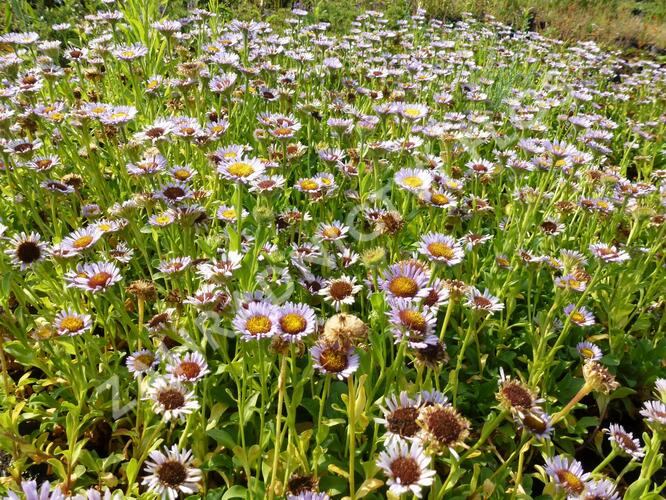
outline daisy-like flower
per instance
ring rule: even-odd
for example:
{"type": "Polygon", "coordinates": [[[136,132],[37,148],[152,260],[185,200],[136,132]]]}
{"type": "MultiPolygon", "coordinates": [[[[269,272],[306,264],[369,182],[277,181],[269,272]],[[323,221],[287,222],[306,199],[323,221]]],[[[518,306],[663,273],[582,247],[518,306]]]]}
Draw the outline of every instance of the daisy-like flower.
{"type": "Polygon", "coordinates": [[[145,56],[148,52],[147,48],[141,44],[136,43],[130,46],[126,45],[121,45],[112,50],[112,54],[116,57],[121,60],[130,61],[137,58],[145,56]]]}
{"type": "Polygon", "coordinates": [[[452,195],[445,191],[425,191],[420,193],[421,198],[427,203],[432,206],[438,208],[447,209],[456,207],[458,201],[456,197],[452,195]]]}
{"type": "Polygon", "coordinates": [[[540,441],[550,439],[553,432],[552,419],[549,414],[546,413],[538,407],[535,407],[527,411],[519,411],[514,413],[514,419],[519,427],[526,430],[540,441]]]}
{"type": "Polygon", "coordinates": [[[151,226],[160,227],[165,227],[175,222],[175,213],[170,209],[158,214],[151,215],[148,221],[151,226]]]}
{"type": "Polygon", "coordinates": [[[149,350],[146,349],[132,353],[127,359],[126,364],[128,371],[132,374],[134,378],[138,378],[142,375],[155,368],[159,363],[159,355],[149,350]]]}
{"type": "Polygon", "coordinates": [[[168,422],[172,420],[177,420],[184,421],[187,416],[199,408],[199,404],[193,391],[189,391],[180,381],[168,376],[161,376],[154,379],[148,389],[145,399],[153,402],[153,409],[156,413],[161,414],[164,421],[168,422]]]}
{"type": "Polygon", "coordinates": [[[399,440],[389,443],[385,451],[381,452],[376,463],[384,472],[388,478],[387,483],[390,492],[397,496],[407,493],[411,493],[420,499],[422,495],[422,489],[431,486],[434,480],[435,471],[430,468],[431,459],[425,452],[423,448],[418,442],[409,443],[399,440]]]}
{"type": "Polygon", "coordinates": [[[468,301],[464,305],[472,309],[489,313],[493,313],[504,309],[504,304],[502,304],[498,298],[491,295],[487,289],[482,294],[478,289],[471,287],[466,293],[468,301]]]}
{"type": "Polygon", "coordinates": [[[615,247],[599,243],[601,244],[592,244],[589,248],[590,252],[596,257],[607,263],[620,263],[631,259],[628,253],[615,247]]]}
{"type": "Polygon", "coordinates": [[[178,182],[183,182],[187,181],[193,177],[196,173],[196,171],[190,167],[186,165],[176,165],[169,170],[169,172],[174,179],[178,182]]]}
{"type": "Polygon", "coordinates": [[[242,336],[243,340],[248,341],[272,337],[278,330],[278,312],[275,306],[267,302],[251,302],[245,307],[240,307],[232,323],[237,332],[242,336]]]}
{"type": "Polygon", "coordinates": [[[390,266],[382,275],[379,279],[379,286],[383,290],[390,296],[397,298],[403,298],[412,299],[425,297],[428,292],[427,286],[429,279],[429,274],[425,269],[410,262],[400,262],[390,266]]]}
{"type": "Polygon", "coordinates": [[[119,270],[114,263],[108,262],[97,262],[99,263],[81,264],[77,265],[77,270],[68,272],[65,276],[68,283],[73,286],[88,291],[95,292],[104,291],[119,281],[121,277],[119,270]]]}
{"type": "Polygon", "coordinates": [[[394,334],[396,337],[396,342],[400,342],[406,336],[409,348],[421,348],[425,347],[425,340],[432,332],[436,325],[436,315],[428,307],[423,307],[416,302],[408,299],[400,298],[389,298],[388,301],[390,308],[388,312],[389,320],[394,329],[394,334]]]}
{"type": "Polygon", "coordinates": [[[587,483],[586,488],[582,494],[571,498],[574,500],[620,500],[620,496],[616,491],[616,486],[608,479],[604,478],[599,480],[594,480],[587,483]]]}
{"type": "Polygon", "coordinates": [[[109,125],[120,125],[134,119],[137,114],[137,109],[132,106],[118,106],[114,107],[110,107],[105,114],[100,117],[100,121],[104,124],[109,125]]]}
{"type": "Polygon", "coordinates": [[[568,304],[564,309],[564,314],[569,317],[571,322],[579,326],[590,326],[595,324],[595,319],[593,314],[588,310],[584,307],[576,308],[575,304],[568,304]]]}
{"type": "Polygon", "coordinates": [[[422,304],[436,311],[442,306],[448,304],[450,293],[445,283],[442,279],[438,278],[437,277],[427,289],[427,294],[424,294],[422,300],[422,304]]]}
{"type": "MultiPolygon", "coordinates": [[[[236,207],[226,205],[222,205],[217,209],[216,213],[216,217],[220,220],[227,222],[232,223],[236,222],[238,218],[237,213],[236,207]]],[[[245,209],[241,209],[241,215],[243,219],[247,217],[248,213],[245,209]]]]}
{"type": "Polygon", "coordinates": [[[437,452],[441,452],[447,449],[457,457],[455,449],[461,445],[469,434],[470,424],[468,420],[461,416],[457,410],[448,404],[436,404],[428,406],[422,409],[418,419],[418,423],[421,428],[420,435],[422,442],[426,443],[437,452]]]}
{"type": "Polygon", "coordinates": [[[173,445],[171,449],[165,447],[163,452],[155,450],[150,453],[150,460],[146,461],[144,468],[146,475],[141,482],[149,491],[158,495],[163,499],[175,500],[182,495],[191,495],[197,493],[201,477],[201,470],[192,466],[193,458],[190,450],[179,451],[177,445],[173,445]]]}
{"type": "Polygon", "coordinates": [[[558,490],[563,491],[569,496],[581,495],[585,490],[591,477],[589,473],[585,473],[580,462],[561,455],[552,458],[548,457],[545,461],[545,471],[555,483],[558,490]]]}
{"type": "Polygon", "coordinates": [[[449,358],[446,348],[446,344],[440,340],[436,335],[431,335],[426,337],[423,341],[418,343],[419,347],[414,347],[414,353],[416,360],[416,362],[433,370],[439,370],[443,364],[447,363],[449,358]]]}
{"type": "Polygon", "coordinates": [[[464,255],[463,249],[453,237],[439,233],[428,233],[421,238],[418,249],[420,253],[438,262],[440,262],[448,266],[452,266],[462,262],[464,255]]]}
{"type": "Polygon", "coordinates": [[[54,326],[59,334],[71,336],[79,335],[90,329],[92,324],[91,316],[86,314],[81,314],[69,309],[57,314],[54,321],[54,326]]]}
{"type": "Polygon", "coordinates": [[[577,344],[576,348],[580,356],[586,361],[596,361],[600,360],[603,356],[603,352],[596,344],[586,341],[577,344]]]}
{"type": "Polygon", "coordinates": [[[657,428],[666,429],[666,404],[660,401],[649,401],[645,402],[640,412],[647,422],[653,425],[657,428]]]}
{"type": "Polygon", "coordinates": [[[230,298],[223,290],[219,289],[217,284],[206,283],[200,286],[196,292],[183,301],[183,303],[192,305],[200,309],[210,309],[219,306],[221,303],[228,304],[230,298]]]}
{"type": "Polygon", "coordinates": [[[609,440],[622,452],[635,460],[639,460],[646,455],[643,447],[642,447],[639,439],[633,437],[632,433],[626,431],[620,424],[610,424],[608,428],[603,430],[609,434],[609,440]]]}
{"type": "Polygon", "coordinates": [[[495,167],[493,163],[487,160],[483,159],[479,159],[477,160],[470,160],[466,165],[472,174],[479,175],[492,175],[495,171],[495,167]]]}
{"type": "Polygon", "coordinates": [[[47,247],[46,243],[42,242],[39,234],[33,232],[29,234],[21,233],[8,240],[9,248],[4,251],[10,258],[13,265],[18,267],[22,270],[25,270],[37,262],[42,261],[47,254],[47,247]]]}
{"type": "Polygon", "coordinates": [[[316,234],[321,240],[326,241],[335,241],[340,240],[345,238],[349,230],[349,228],[341,223],[342,222],[336,220],[331,223],[320,223],[316,232],[316,234]]]}
{"type": "Polygon", "coordinates": [[[538,403],[543,400],[538,400],[533,392],[521,382],[513,379],[505,374],[503,369],[500,367],[499,389],[496,396],[501,405],[507,410],[523,412],[530,410],[538,403]]]}
{"type": "Polygon", "coordinates": [[[323,296],[326,301],[333,304],[336,311],[339,311],[343,304],[350,305],[354,303],[356,294],[362,289],[362,286],[357,284],[356,277],[339,276],[340,277],[327,280],[325,286],[319,290],[318,294],[323,296]]]}
{"type": "Polygon", "coordinates": [[[277,315],[278,325],[278,333],[283,337],[292,342],[300,340],[314,332],[317,325],[316,316],[314,311],[308,304],[287,302],[279,308],[277,315]]]}
{"type": "Polygon", "coordinates": [[[236,182],[247,184],[251,183],[255,179],[264,173],[265,167],[263,163],[257,159],[253,158],[240,158],[220,163],[217,167],[218,173],[224,178],[236,182]]]}
{"type": "Polygon", "coordinates": [[[251,192],[264,193],[269,193],[277,190],[283,187],[286,181],[283,175],[261,175],[253,180],[251,184],[249,189],[251,192]]]}
{"type": "Polygon", "coordinates": [[[101,219],[94,224],[94,227],[103,233],[111,233],[116,232],[126,226],[128,222],[127,219],[101,219]]]}
{"type": "Polygon", "coordinates": [[[421,104],[401,104],[398,109],[398,113],[404,118],[411,121],[417,121],[427,116],[428,112],[428,106],[421,104]]]}
{"type": "Polygon", "coordinates": [[[173,274],[181,272],[188,268],[192,261],[190,257],[184,256],[186,257],[178,257],[163,261],[159,263],[158,269],[162,272],[166,274],[173,274]]]}
{"type": "Polygon", "coordinates": [[[222,258],[212,263],[206,263],[199,265],[197,272],[204,280],[215,283],[223,283],[233,276],[233,272],[240,269],[243,256],[240,252],[230,251],[222,255],[222,258]]]}
{"type": "Polygon", "coordinates": [[[62,246],[72,252],[77,253],[91,247],[102,237],[103,232],[95,225],[77,230],[72,233],[62,241],[62,246]]]}
{"type": "Polygon", "coordinates": [[[157,173],[163,171],[167,165],[167,160],[161,154],[156,154],[147,156],[134,164],[133,162],[126,165],[126,169],[129,174],[140,176],[157,173]]]}
{"type": "Polygon", "coordinates": [[[49,481],[44,481],[39,487],[36,481],[33,480],[29,481],[21,481],[21,488],[24,496],[20,496],[15,493],[10,491],[5,499],[8,500],[18,500],[22,499],[29,500],[65,500],[66,498],[62,490],[58,487],[51,491],[51,485],[49,481]]]}
{"type": "Polygon", "coordinates": [[[339,343],[320,341],[313,346],[310,350],[310,354],[313,360],[313,367],[323,374],[330,374],[335,376],[340,380],[347,378],[358,369],[360,362],[360,357],[351,345],[345,346],[339,343]]]}
{"type": "Polygon", "coordinates": [[[417,422],[421,408],[420,399],[413,399],[409,397],[406,391],[401,391],[398,396],[394,395],[384,399],[384,406],[378,405],[383,414],[383,418],[375,418],[376,422],[382,424],[386,427],[386,434],[389,441],[396,439],[402,439],[411,440],[416,438],[420,428],[417,422]]]}
{"type": "Polygon", "coordinates": [[[181,357],[172,357],[167,363],[166,369],[171,376],[180,381],[189,382],[196,382],[202,378],[210,372],[206,361],[203,355],[198,352],[189,352],[181,357]]]}
{"type": "Polygon", "coordinates": [[[430,172],[424,169],[404,168],[398,171],[395,175],[395,181],[398,186],[411,192],[418,193],[429,190],[433,180],[432,175],[430,172]]]}
{"type": "Polygon", "coordinates": [[[294,185],[294,188],[303,193],[314,194],[319,193],[322,188],[322,185],[315,178],[309,177],[298,179],[294,185]]]}
{"type": "Polygon", "coordinates": [[[568,274],[563,276],[555,278],[554,282],[557,287],[560,288],[581,292],[585,290],[587,286],[587,282],[579,279],[576,275],[572,274],[568,274]]]}
{"type": "Polygon", "coordinates": [[[224,73],[223,74],[217,75],[212,78],[209,83],[209,88],[212,92],[217,93],[223,93],[229,89],[233,86],[237,79],[237,73],[224,73]]]}
{"type": "Polygon", "coordinates": [[[167,203],[169,205],[175,205],[184,201],[192,197],[192,193],[189,187],[184,182],[173,182],[160,187],[159,189],[154,192],[155,198],[160,199],[167,203]]]}

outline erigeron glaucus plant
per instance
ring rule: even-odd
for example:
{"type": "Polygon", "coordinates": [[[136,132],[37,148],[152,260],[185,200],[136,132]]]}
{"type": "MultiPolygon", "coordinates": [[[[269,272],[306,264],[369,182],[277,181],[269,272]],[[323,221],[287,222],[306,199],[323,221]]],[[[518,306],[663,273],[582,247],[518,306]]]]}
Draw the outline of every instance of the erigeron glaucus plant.
{"type": "Polygon", "coordinates": [[[295,9],[285,24],[227,19],[227,10],[191,9],[184,15],[151,2],[109,2],[101,9],[42,33],[32,29],[2,34],[0,63],[0,356],[2,404],[0,419],[0,498],[313,498],[456,497],[657,498],[663,491],[661,446],[666,431],[665,182],[664,152],[666,69],[647,56],[630,60],[590,44],[569,44],[467,16],[456,23],[427,18],[421,11],[399,20],[374,10],[359,15],[350,31],[317,18],[320,12],[295,9]]]}

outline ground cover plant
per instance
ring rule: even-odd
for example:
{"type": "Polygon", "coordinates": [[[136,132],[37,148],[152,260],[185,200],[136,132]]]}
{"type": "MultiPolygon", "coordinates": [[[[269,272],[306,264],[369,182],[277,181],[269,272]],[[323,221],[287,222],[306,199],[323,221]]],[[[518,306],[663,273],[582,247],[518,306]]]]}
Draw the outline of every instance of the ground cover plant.
{"type": "Polygon", "coordinates": [[[51,27],[48,36],[26,30],[2,34],[0,105],[1,171],[0,344],[2,411],[0,415],[0,487],[7,498],[516,498],[657,499],[666,486],[662,444],[666,431],[665,110],[666,69],[647,57],[631,60],[587,42],[568,44],[491,21],[429,19],[421,11],[394,22],[375,10],[360,14],[349,31],[340,33],[305,10],[296,9],[280,29],[260,20],[224,22],[215,5],[177,19],[155,4],[129,0],[51,27]]]}

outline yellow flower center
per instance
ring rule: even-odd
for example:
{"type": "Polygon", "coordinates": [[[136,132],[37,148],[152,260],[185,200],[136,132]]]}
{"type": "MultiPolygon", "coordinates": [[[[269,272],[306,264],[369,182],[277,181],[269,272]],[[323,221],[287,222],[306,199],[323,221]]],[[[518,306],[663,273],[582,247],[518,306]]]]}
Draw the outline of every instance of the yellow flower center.
{"type": "Polygon", "coordinates": [[[91,244],[94,238],[89,235],[85,235],[78,238],[74,241],[72,245],[73,247],[78,249],[85,248],[91,244]]]}
{"type": "Polygon", "coordinates": [[[334,226],[330,226],[326,228],[325,228],[322,233],[325,237],[330,238],[334,238],[339,237],[341,233],[340,229],[334,226]]]}
{"type": "Polygon", "coordinates": [[[306,179],[302,181],[301,180],[300,187],[305,191],[312,191],[317,190],[319,186],[318,186],[317,182],[312,179],[306,179]]]}
{"type": "Polygon", "coordinates": [[[253,166],[247,163],[243,162],[236,162],[228,166],[227,171],[232,175],[238,177],[247,177],[253,174],[255,170],[253,166]]]}
{"type": "Polygon", "coordinates": [[[579,494],[583,492],[585,485],[581,479],[569,470],[557,470],[557,476],[560,482],[561,482],[568,492],[579,494]]]}
{"type": "Polygon", "coordinates": [[[221,215],[224,217],[222,218],[230,219],[234,219],[236,218],[236,214],[234,209],[226,209],[228,210],[224,210],[221,215]]]}
{"type": "Polygon", "coordinates": [[[453,258],[455,254],[452,248],[448,245],[444,243],[440,242],[434,242],[426,246],[431,255],[435,257],[439,257],[447,259],[453,258]]]}
{"type": "Polygon", "coordinates": [[[102,287],[106,286],[112,277],[111,273],[104,272],[100,272],[95,274],[88,279],[88,285],[92,288],[102,287]]]}
{"type": "Polygon", "coordinates": [[[118,119],[122,119],[127,117],[128,115],[127,113],[121,112],[117,112],[110,115],[110,118],[115,120],[118,119]]]}
{"type": "Polygon", "coordinates": [[[348,367],[348,357],[346,351],[330,347],[321,352],[319,359],[320,364],[327,372],[337,373],[341,372],[348,367]]]}
{"type": "Polygon", "coordinates": [[[417,294],[418,289],[418,285],[416,281],[412,278],[405,276],[399,276],[394,278],[393,278],[388,287],[391,292],[395,295],[399,297],[412,297],[417,294]]]}
{"type": "Polygon", "coordinates": [[[171,222],[171,218],[169,216],[165,215],[160,215],[155,219],[158,224],[163,225],[169,224],[171,222]]]}
{"type": "Polygon", "coordinates": [[[416,117],[420,116],[421,112],[418,108],[408,108],[404,110],[403,109],[403,113],[408,116],[413,118],[416,117]]]}
{"type": "Polygon", "coordinates": [[[418,188],[422,186],[423,182],[421,178],[417,176],[408,176],[402,179],[402,181],[406,186],[414,188],[418,188]]]}
{"type": "Polygon", "coordinates": [[[248,319],[245,326],[249,333],[253,335],[257,335],[264,334],[268,333],[271,329],[272,325],[270,318],[264,315],[257,315],[248,319]]]}
{"type": "Polygon", "coordinates": [[[288,136],[292,134],[292,130],[289,128],[285,127],[281,127],[273,130],[273,134],[277,136],[288,136]]]}
{"type": "Polygon", "coordinates": [[[138,355],[134,359],[134,366],[137,371],[143,371],[147,370],[151,366],[155,359],[154,355],[151,353],[146,353],[138,355]]]}
{"type": "Polygon", "coordinates": [[[399,313],[400,319],[403,325],[412,330],[420,332],[425,332],[426,326],[426,322],[425,318],[419,311],[411,310],[404,310],[399,313]]]}
{"type": "Polygon", "coordinates": [[[63,319],[60,323],[61,328],[70,332],[76,332],[80,330],[84,327],[84,320],[74,316],[70,316],[63,319]]]}
{"type": "Polygon", "coordinates": [[[580,323],[585,321],[585,316],[579,312],[578,311],[571,313],[571,319],[573,322],[580,323]]]}
{"type": "Polygon", "coordinates": [[[449,202],[449,198],[445,195],[440,193],[436,193],[431,196],[431,200],[430,201],[435,205],[444,205],[448,203],[449,202]]]}
{"type": "Polygon", "coordinates": [[[292,313],[288,313],[280,318],[280,325],[283,331],[288,334],[297,334],[302,332],[306,329],[307,323],[305,319],[300,314],[292,313]]]}
{"type": "Polygon", "coordinates": [[[589,348],[584,348],[579,352],[586,358],[593,358],[594,356],[594,352],[589,348]]]}

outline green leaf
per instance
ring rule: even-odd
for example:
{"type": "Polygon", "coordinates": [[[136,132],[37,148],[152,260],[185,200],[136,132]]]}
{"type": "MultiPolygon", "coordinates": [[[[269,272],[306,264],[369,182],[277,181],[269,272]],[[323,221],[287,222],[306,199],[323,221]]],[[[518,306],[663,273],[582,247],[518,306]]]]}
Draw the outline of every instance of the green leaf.
{"type": "Polygon", "coordinates": [[[234,485],[225,492],[221,500],[226,500],[236,498],[247,498],[247,488],[243,486],[238,485],[234,485]]]}
{"type": "Polygon", "coordinates": [[[222,444],[225,448],[229,449],[233,449],[236,445],[234,439],[228,432],[221,429],[212,429],[207,431],[207,435],[214,439],[218,444],[222,444]]]}
{"type": "Polygon", "coordinates": [[[645,498],[643,494],[644,490],[648,487],[650,483],[650,479],[646,478],[642,478],[644,479],[639,479],[630,485],[626,491],[624,496],[624,500],[641,500],[645,498]]]}
{"type": "Polygon", "coordinates": [[[128,484],[133,484],[135,481],[139,471],[139,462],[134,458],[132,458],[127,465],[126,469],[126,473],[127,479],[128,484]]]}

